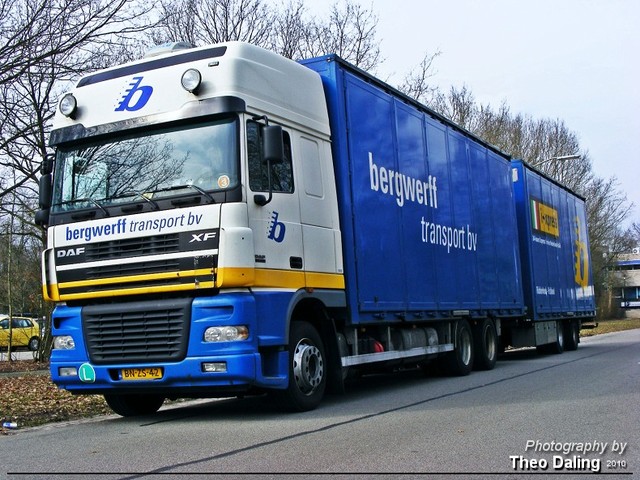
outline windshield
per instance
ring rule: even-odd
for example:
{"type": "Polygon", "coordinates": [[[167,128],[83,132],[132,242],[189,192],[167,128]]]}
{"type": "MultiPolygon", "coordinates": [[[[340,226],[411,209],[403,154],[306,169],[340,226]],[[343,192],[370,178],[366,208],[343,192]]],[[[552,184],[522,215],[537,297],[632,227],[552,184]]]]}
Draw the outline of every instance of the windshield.
{"type": "Polygon", "coordinates": [[[154,131],[142,136],[130,136],[104,143],[88,143],[72,148],[60,148],[57,153],[53,205],[53,213],[91,207],[103,208],[114,204],[135,201],[148,201],[186,193],[227,190],[238,186],[238,160],[237,121],[233,118],[192,126],[154,131]]]}

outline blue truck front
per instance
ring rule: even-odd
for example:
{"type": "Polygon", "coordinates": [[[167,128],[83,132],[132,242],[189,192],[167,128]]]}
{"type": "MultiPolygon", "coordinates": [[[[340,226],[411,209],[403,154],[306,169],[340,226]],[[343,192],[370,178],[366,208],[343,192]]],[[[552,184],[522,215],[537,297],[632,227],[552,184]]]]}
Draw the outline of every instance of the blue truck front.
{"type": "Polygon", "coordinates": [[[219,395],[238,393],[257,386],[274,387],[286,380],[286,374],[264,376],[263,363],[258,352],[258,331],[255,322],[255,298],[248,291],[211,296],[174,298],[76,306],[61,305],[56,308],[53,317],[53,333],[56,343],[51,358],[52,380],[61,387],[76,393],[129,393],[143,390],[169,397],[219,395]]]}
{"type": "MultiPolygon", "coordinates": [[[[284,344],[283,329],[274,326],[271,332],[260,331],[256,323],[257,297],[247,289],[237,288],[230,290],[217,288],[223,284],[240,284],[251,279],[242,269],[226,269],[219,264],[219,243],[233,243],[251,255],[252,248],[239,242],[251,243],[250,229],[238,227],[219,228],[221,212],[235,224],[246,222],[243,205],[236,203],[223,205],[215,204],[166,210],[151,210],[136,215],[104,218],[51,226],[49,230],[50,247],[44,252],[45,296],[60,302],[52,316],[53,351],[51,357],[52,380],[61,387],[76,392],[127,392],[151,388],[167,396],[194,395],[212,387],[218,387],[209,394],[222,394],[259,386],[277,386],[286,381],[286,372],[270,369],[264,376],[259,344],[269,350],[269,339],[284,344]]],[[[276,357],[286,352],[275,352],[276,357]]]]}

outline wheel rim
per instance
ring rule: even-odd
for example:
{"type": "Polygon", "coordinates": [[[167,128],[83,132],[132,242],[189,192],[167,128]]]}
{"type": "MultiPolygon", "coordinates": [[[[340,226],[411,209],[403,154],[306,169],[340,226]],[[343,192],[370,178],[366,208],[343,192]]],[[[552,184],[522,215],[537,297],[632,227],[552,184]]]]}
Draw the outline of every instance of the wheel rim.
{"type": "Polygon", "coordinates": [[[295,381],[298,388],[303,394],[310,395],[316,390],[323,380],[324,372],[324,363],[320,350],[307,339],[301,339],[296,346],[293,357],[293,372],[295,381]]]}

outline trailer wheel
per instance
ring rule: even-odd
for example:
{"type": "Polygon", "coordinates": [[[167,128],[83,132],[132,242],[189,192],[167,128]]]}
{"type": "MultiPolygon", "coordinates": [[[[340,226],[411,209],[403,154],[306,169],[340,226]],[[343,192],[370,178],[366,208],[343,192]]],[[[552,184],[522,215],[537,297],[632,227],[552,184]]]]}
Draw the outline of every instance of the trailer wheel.
{"type": "Polygon", "coordinates": [[[498,338],[494,322],[490,319],[484,319],[477,327],[473,329],[474,345],[474,368],[478,370],[490,370],[494,368],[497,360],[498,352],[498,338]]]}
{"type": "Polygon", "coordinates": [[[456,324],[455,329],[454,350],[447,353],[443,359],[443,366],[447,374],[454,376],[464,376],[469,374],[473,368],[474,356],[474,343],[471,328],[467,320],[461,319],[456,324]]]}
{"type": "Polygon", "coordinates": [[[327,375],[324,346],[321,338],[316,329],[310,324],[306,322],[292,322],[289,345],[289,382],[287,390],[276,392],[286,408],[295,411],[306,411],[314,409],[319,405],[324,395],[327,382],[327,375]]]}
{"type": "Polygon", "coordinates": [[[158,411],[164,402],[165,398],[157,395],[143,394],[115,395],[117,394],[105,394],[104,397],[110,408],[116,413],[124,417],[128,417],[152,414],[158,411]]]}
{"type": "Polygon", "coordinates": [[[546,345],[542,345],[541,349],[543,353],[548,353],[559,354],[564,352],[564,328],[561,321],[556,321],[556,337],[555,341],[546,345]]]}
{"type": "Polygon", "coordinates": [[[564,336],[566,337],[565,346],[565,350],[570,351],[577,350],[579,342],[579,331],[580,329],[579,325],[579,321],[575,320],[570,320],[564,324],[565,331],[564,332],[564,336]]]}

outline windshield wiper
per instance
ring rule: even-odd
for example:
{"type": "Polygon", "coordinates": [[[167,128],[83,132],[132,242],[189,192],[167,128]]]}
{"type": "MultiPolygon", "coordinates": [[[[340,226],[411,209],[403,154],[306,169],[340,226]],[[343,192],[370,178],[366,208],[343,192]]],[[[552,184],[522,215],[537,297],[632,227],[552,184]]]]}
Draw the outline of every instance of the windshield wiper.
{"type": "Polygon", "coordinates": [[[126,197],[130,196],[134,196],[134,199],[139,197],[152,206],[154,210],[159,210],[160,208],[157,202],[151,199],[146,196],[147,192],[143,193],[134,191],[128,191],[120,195],[112,197],[112,200],[126,197]]]}
{"type": "Polygon", "coordinates": [[[166,192],[175,190],[184,189],[192,189],[196,191],[203,196],[208,199],[210,203],[215,203],[215,200],[211,194],[197,186],[192,184],[185,184],[183,185],[178,185],[155,191],[154,193],[166,192]]]}
{"type": "Polygon", "coordinates": [[[78,198],[80,199],[75,199],[69,200],[55,204],[57,206],[59,206],[71,204],[82,202],[86,202],[91,203],[102,211],[107,217],[110,216],[109,212],[106,210],[104,206],[94,199],[90,198],[78,198]]]}
{"type": "Polygon", "coordinates": [[[197,186],[192,184],[187,184],[186,187],[191,188],[195,190],[208,199],[211,203],[215,203],[213,196],[204,190],[197,186]]]}

